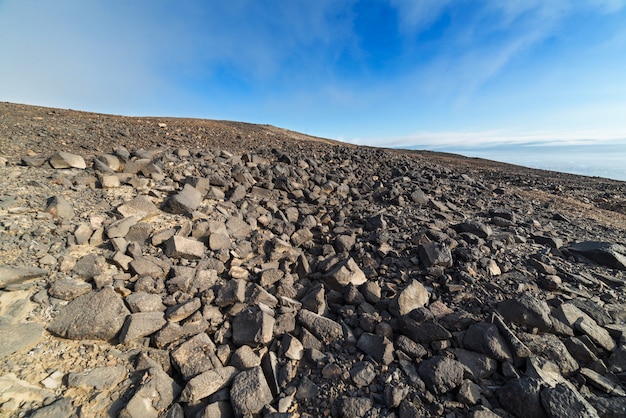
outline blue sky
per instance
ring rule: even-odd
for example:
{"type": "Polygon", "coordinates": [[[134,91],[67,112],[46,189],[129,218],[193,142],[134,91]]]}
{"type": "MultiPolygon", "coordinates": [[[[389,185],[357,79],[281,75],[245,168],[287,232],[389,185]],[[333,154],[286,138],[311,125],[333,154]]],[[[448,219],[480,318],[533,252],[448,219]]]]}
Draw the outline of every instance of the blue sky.
{"type": "Polygon", "coordinates": [[[626,0],[281,0],[178,1],[62,0],[0,0],[0,100],[5,101],[127,115],[183,116],[266,123],[319,136],[366,144],[390,146],[417,144],[440,145],[500,142],[600,140],[626,138],[626,0]]]}

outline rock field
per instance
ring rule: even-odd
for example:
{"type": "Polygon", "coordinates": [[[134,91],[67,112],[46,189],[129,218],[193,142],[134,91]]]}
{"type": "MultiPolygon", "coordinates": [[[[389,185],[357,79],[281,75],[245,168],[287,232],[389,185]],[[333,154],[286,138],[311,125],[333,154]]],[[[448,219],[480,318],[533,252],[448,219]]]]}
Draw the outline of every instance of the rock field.
{"type": "Polygon", "coordinates": [[[132,118],[0,103],[0,416],[15,417],[402,417],[626,417],[626,183],[548,172],[444,154],[357,147],[272,127],[232,122],[166,118],[132,118]]]}

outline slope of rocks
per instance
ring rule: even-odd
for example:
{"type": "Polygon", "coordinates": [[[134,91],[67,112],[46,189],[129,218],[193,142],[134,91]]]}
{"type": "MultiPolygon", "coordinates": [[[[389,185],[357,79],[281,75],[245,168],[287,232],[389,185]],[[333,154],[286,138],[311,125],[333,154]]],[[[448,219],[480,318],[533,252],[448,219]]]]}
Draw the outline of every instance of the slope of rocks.
{"type": "Polygon", "coordinates": [[[0,414],[8,416],[48,416],[197,417],[264,416],[270,417],[565,416],[616,417],[626,415],[626,252],[623,183],[542,172],[437,154],[393,151],[349,146],[273,128],[227,122],[120,117],[2,104],[0,142],[3,148],[0,189],[0,414]]]}

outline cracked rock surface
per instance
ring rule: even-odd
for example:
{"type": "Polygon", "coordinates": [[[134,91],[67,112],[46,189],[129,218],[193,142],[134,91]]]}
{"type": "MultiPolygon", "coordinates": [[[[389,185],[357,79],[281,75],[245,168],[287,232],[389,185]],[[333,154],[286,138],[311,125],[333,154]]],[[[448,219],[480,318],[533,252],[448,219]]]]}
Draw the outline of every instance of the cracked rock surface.
{"type": "Polygon", "coordinates": [[[0,326],[0,416],[253,417],[574,416],[626,416],[626,202],[624,182],[546,172],[442,154],[357,147],[271,127],[239,123],[166,118],[129,118],[0,103],[0,326]]]}

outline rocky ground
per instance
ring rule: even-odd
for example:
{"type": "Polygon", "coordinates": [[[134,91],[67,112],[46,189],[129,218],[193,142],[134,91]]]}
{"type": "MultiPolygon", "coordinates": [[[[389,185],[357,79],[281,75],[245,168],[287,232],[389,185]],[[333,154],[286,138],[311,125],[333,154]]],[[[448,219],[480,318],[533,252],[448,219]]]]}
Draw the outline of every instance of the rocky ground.
{"type": "Polygon", "coordinates": [[[356,147],[271,127],[229,122],[163,118],[130,118],[0,103],[0,415],[12,417],[206,417],[261,416],[274,417],[563,416],[615,417],[626,415],[626,226],[625,183],[528,169],[451,155],[356,147]]]}

